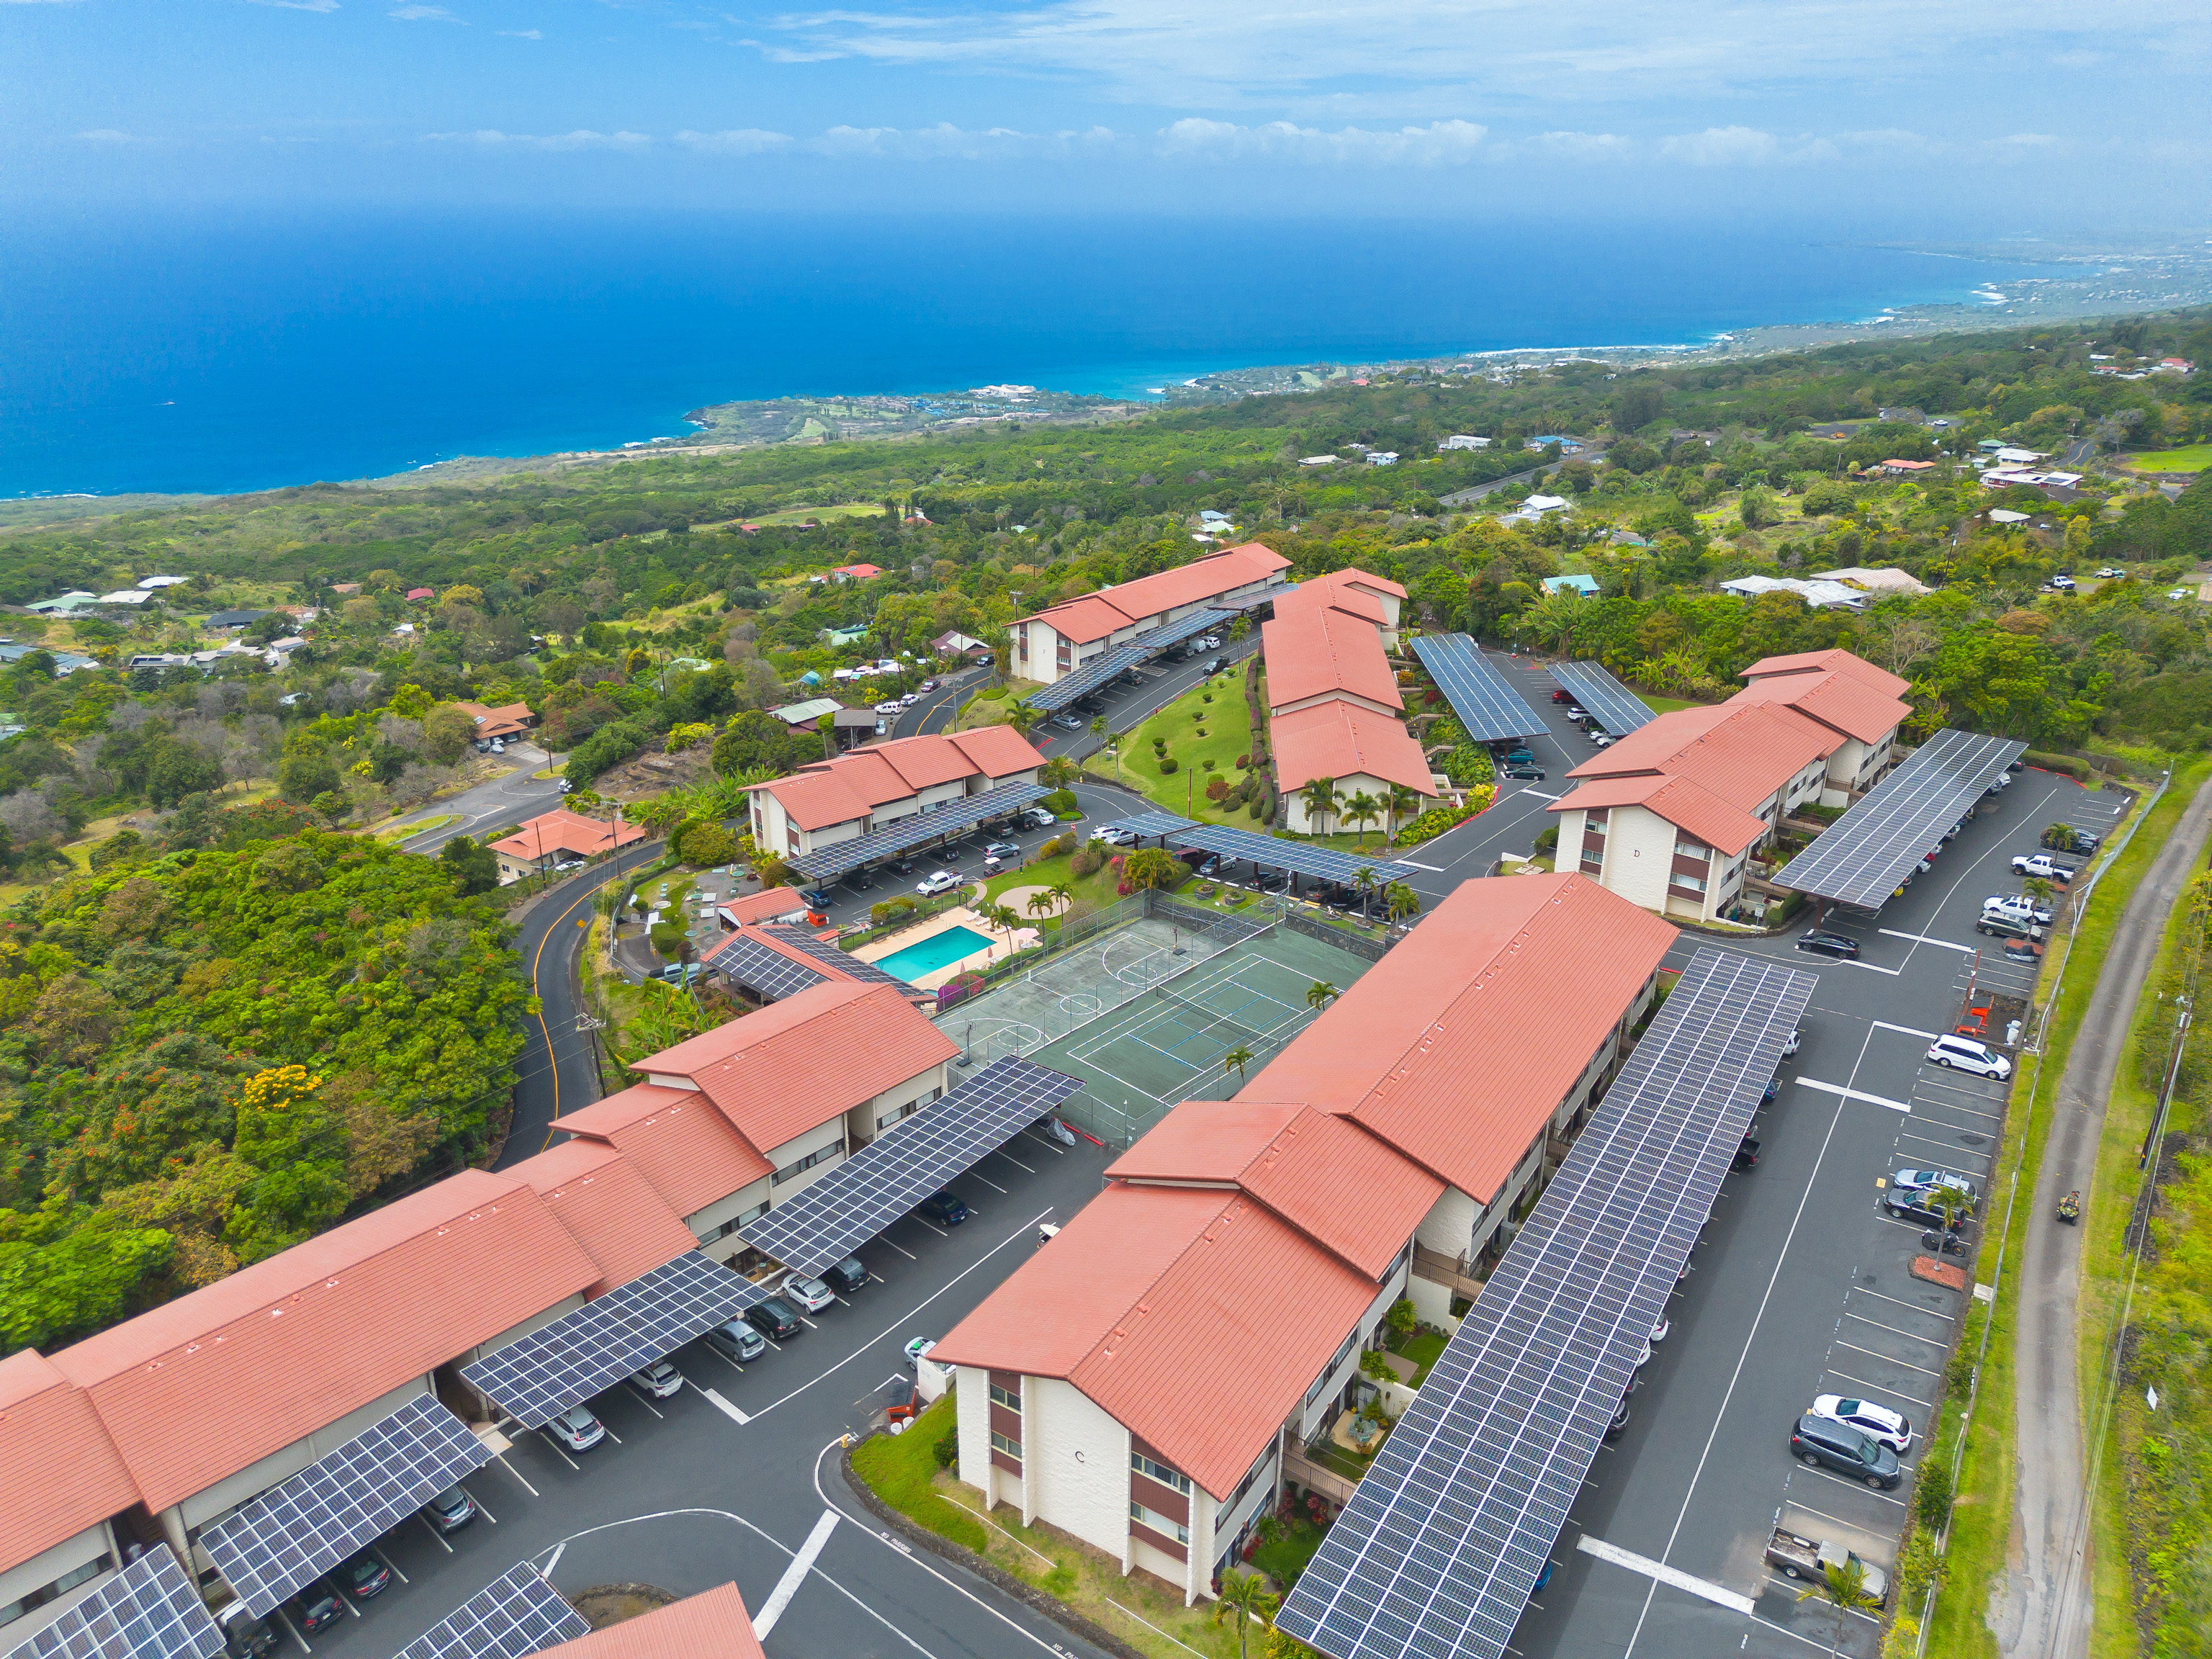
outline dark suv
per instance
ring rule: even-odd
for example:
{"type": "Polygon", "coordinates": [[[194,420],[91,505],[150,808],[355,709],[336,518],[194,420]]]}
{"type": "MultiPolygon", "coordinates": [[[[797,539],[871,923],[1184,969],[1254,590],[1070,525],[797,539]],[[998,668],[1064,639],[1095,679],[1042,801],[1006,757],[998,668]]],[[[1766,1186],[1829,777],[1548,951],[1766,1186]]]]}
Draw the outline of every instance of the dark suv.
{"type": "Polygon", "coordinates": [[[1790,1451],[1808,1465],[1827,1468],[1881,1490],[1895,1489],[1903,1476],[1896,1454],[1854,1427],[1808,1413],[1798,1419],[1790,1439],[1790,1451]]]}
{"type": "Polygon", "coordinates": [[[799,1316],[791,1306],[779,1298],[772,1297],[743,1310],[743,1318],[756,1329],[769,1339],[781,1341],[794,1338],[801,1329],[799,1316]]]}
{"type": "Polygon", "coordinates": [[[2086,856],[2097,851],[2101,843],[2101,836],[2093,832],[2079,830],[2063,823],[2053,823],[2046,828],[2039,836],[2039,845],[2044,848],[2086,856]]]}

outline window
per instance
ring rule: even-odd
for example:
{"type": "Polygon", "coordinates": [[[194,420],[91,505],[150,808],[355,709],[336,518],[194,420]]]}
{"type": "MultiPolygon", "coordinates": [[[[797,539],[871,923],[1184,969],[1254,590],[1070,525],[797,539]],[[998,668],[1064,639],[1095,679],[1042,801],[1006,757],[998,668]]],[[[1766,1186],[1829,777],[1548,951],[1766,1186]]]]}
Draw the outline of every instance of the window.
{"type": "Polygon", "coordinates": [[[772,1176],[772,1185],[779,1185],[812,1167],[842,1155],[845,1149],[845,1143],[842,1138],[806,1155],[793,1164],[775,1171],[772,1176]]]}
{"type": "Polygon", "coordinates": [[[1677,840],[1674,851],[1677,856],[1699,860],[1705,860],[1709,856],[1710,849],[1701,843],[1677,840]]]}
{"type": "Polygon", "coordinates": [[[1138,1452],[1133,1450],[1131,1454],[1131,1466],[1133,1470],[1184,1495],[1188,1495],[1192,1489],[1188,1477],[1138,1452]]]}
{"type": "Polygon", "coordinates": [[[991,1447],[994,1450],[1003,1453],[1018,1461],[1022,1455],[1022,1446],[1020,1442],[993,1431],[990,1436],[991,1447]]]}
{"type": "Polygon", "coordinates": [[[1180,1544],[1187,1546],[1190,1540],[1188,1527],[1132,1500],[1129,1505],[1130,1519],[1154,1532],[1174,1539],[1180,1544]]]}
{"type": "Polygon", "coordinates": [[[989,1385],[989,1395],[991,1402],[1018,1413],[1022,1411],[1021,1395],[1018,1390],[1008,1390],[994,1382],[989,1385]]]}
{"type": "Polygon", "coordinates": [[[915,1100],[893,1109],[876,1120],[876,1126],[879,1130],[913,1115],[923,1103],[915,1100]]]}
{"type": "Polygon", "coordinates": [[[58,1597],[93,1579],[108,1569],[108,1558],[104,1554],[60,1576],[52,1587],[53,1595],[58,1597]]]}
{"type": "Polygon", "coordinates": [[[1705,887],[1705,878],[1697,876],[1675,873],[1670,876],[1670,884],[1686,892],[1702,893],[1705,887]]]}

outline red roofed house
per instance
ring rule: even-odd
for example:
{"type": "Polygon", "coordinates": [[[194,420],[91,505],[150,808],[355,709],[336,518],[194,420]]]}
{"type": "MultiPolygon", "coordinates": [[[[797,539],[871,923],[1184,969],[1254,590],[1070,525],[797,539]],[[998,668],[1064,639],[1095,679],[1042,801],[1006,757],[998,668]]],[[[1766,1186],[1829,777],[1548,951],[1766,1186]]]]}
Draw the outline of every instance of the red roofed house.
{"type": "Polygon", "coordinates": [[[1346,1497],[1349,1483],[1306,1461],[1303,1449],[1374,1389],[1358,1367],[1401,1297],[1449,1328],[1449,1305],[1496,1257],[1502,1224],[1617,1071],[1675,930],[1573,874],[1467,882],[1229,1102],[1179,1105],[1107,1170],[1107,1188],[932,1352],[957,1379],[959,1478],[1030,1520],[1045,1520],[1200,1598],[1275,1504],[1284,1480],[1346,1497]]]}
{"type": "Polygon", "coordinates": [[[1408,594],[1401,584],[1355,568],[1348,568],[1303,581],[1275,602],[1275,616],[1279,618],[1310,608],[1328,608],[1371,622],[1380,630],[1385,647],[1396,648],[1401,611],[1408,594]]]}
{"type": "Polygon", "coordinates": [[[641,825],[595,819],[562,807],[526,821],[514,833],[490,843],[503,884],[563,864],[601,855],[644,838],[648,832],[641,825]]]}
{"type": "Polygon", "coordinates": [[[1883,461],[1880,470],[1893,476],[1910,477],[1922,471],[1932,470],[1936,464],[1929,461],[1911,460],[1893,458],[1883,461]]]}
{"type": "Polygon", "coordinates": [[[834,568],[830,574],[831,577],[842,582],[869,580],[882,574],[882,568],[872,563],[858,563],[834,568]]]}
{"type": "Polygon", "coordinates": [[[556,1659],[764,1659],[763,1650],[735,1583],[726,1583],[539,1651],[556,1659]]]}
{"type": "Polygon", "coordinates": [[[1903,699],[1910,683],[1839,648],[1765,658],[1748,666],[1741,676],[1751,683],[1731,699],[1731,702],[1771,702],[1783,704],[1834,732],[1843,740],[1828,758],[1827,782],[1820,804],[1833,806],[1847,805],[1878,781],[1895,762],[1898,735],[1913,710],[1903,699]]]}
{"type": "Polygon", "coordinates": [[[717,916],[726,928],[733,928],[768,922],[803,922],[809,908],[796,888],[780,887],[730,899],[717,907],[717,916]]]}
{"type": "Polygon", "coordinates": [[[1350,800],[1363,793],[1387,807],[1395,788],[1411,792],[1416,802],[1387,816],[1394,822],[1407,822],[1436,803],[1441,793],[1419,744],[1396,717],[1375,714],[1350,700],[1334,700],[1278,717],[1270,723],[1277,777],[1282,791],[1286,827],[1297,833],[1324,833],[1353,826],[1345,814],[1350,800]],[[1338,805],[1334,811],[1315,816],[1302,790],[1318,779],[1334,780],[1338,805]]]}
{"type": "Polygon", "coordinates": [[[460,702],[454,706],[471,717],[476,725],[471,741],[482,744],[496,738],[506,739],[521,736],[538,723],[538,716],[523,702],[492,708],[472,702],[460,702]]]}
{"type": "Polygon", "coordinates": [[[1085,595],[1015,621],[1011,626],[1013,647],[1012,672],[1021,678],[1050,684],[1104,652],[1127,643],[1139,634],[1212,605],[1243,605],[1282,586],[1291,562],[1265,545],[1255,543],[1235,547],[1176,568],[1085,595]]]}
{"type": "Polygon", "coordinates": [[[645,1082],[558,1118],[553,1127],[608,1146],[635,1166],[710,1255],[731,1261],[747,1248],[732,1235],[775,1204],[787,1201],[883,1130],[942,1095],[949,1085],[948,1064],[960,1049],[891,984],[830,979],[636,1063],[645,1082]]]}
{"type": "Polygon", "coordinates": [[[752,787],[751,829],[757,845],[795,856],[858,837],[921,811],[1009,784],[1034,783],[1045,758],[1013,727],[1000,725],[945,734],[928,734],[872,744],[752,787]]]}
{"type": "Polygon", "coordinates": [[[426,600],[434,598],[434,590],[429,587],[423,586],[408,589],[403,597],[409,602],[426,600]]]}

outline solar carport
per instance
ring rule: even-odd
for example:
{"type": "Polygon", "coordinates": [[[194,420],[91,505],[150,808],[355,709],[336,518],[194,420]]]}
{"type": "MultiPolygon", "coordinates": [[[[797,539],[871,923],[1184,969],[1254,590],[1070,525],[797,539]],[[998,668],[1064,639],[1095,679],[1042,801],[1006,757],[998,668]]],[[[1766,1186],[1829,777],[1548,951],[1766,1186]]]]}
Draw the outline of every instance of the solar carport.
{"type": "Polygon", "coordinates": [[[2026,750],[2025,742],[1947,729],[1936,734],[1784,866],[1775,883],[1835,904],[1876,910],[1898,891],[1920,860],[1939,847],[1942,837],[1970,812],[1992,782],[2026,750]]]}
{"type": "Polygon", "coordinates": [[[1614,736],[1625,736],[1656,718],[1653,711],[1612,673],[1597,663],[1577,661],[1553,665],[1549,671],[1555,683],[1585,712],[1593,716],[1604,731],[1614,736]]]}
{"type": "Polygon", "coordinates": [[[1207,608],[1143,632],[1121,647],[1112,648],[1023,700],[1029,708],[1048,714],[1058,712],[1109,686],[1116,678],[1192,638],[1234,621],[1235,611],[1207,608]]]}
{"type": "Polygon", "coordinates": [[[854,840],[837,842],[790,860],[791,865],[810,880],[824,884],[839,879],[850,872],[908,853],[960,838],[983,824],[1006,818],[1051,793],[1041,785],[1012,784],[947,803],[927,811],[906,817],[854,840]]]}
{"type": "Polygon", "coordinates": [[[851,1255],[860,1245],[1079,1091],[1081,1080],[1011,1055],[997,1060],[855,1152],[798,1195],[740,1231],[745,1242],[789,1268],[813,1274],[851,1255]]]}
{"type": "Polygon", "coordinates": [[[1545,719],[1484,655],[1468,635],[1448,634],[1416,636],[1411,642],[1413,651],[1449,702],[1457,719],[1474,741],[1482,742],[1538,736],[1548,730],[1545,719]]]}
{"type": "Polygon", "coordinates": [[[591,1625],[530,1563],[524,1562],[495,1581],[439,1624],[399,1651],[398,1659],[521,1659],[591,1633],[591,1625]]]}
{"type": "Polygon", "coordinates": [[[1098,827],[1103,830],[1125,830],[1139,837],[1158,837],[1164,844],[1216,854],[1229,861],[1242,861],[1356,890],[1358,872],[1367,870],[1376,888],[1407,879],[1413,872],[1410,865],[1223,825],[1203,823],[1161,811],[1139,814],[1098,827]]]}
{"type": "Polygon", "coordinates": [[[8,1659],[212,1659],[224,1651],[224,1638],[191,1581],[167,1546],[156,1546],[27,1639],[5,1650],[8,1659]]]}
{"type": "Polygon", "coordinates": [[[1813,974],[1712,949],[1698,950],[1279,1613],[1278,1626],[1334,1659],[1498,1659],[1506,1649],[1664,1305],[1816,981],[1813,974]]]}

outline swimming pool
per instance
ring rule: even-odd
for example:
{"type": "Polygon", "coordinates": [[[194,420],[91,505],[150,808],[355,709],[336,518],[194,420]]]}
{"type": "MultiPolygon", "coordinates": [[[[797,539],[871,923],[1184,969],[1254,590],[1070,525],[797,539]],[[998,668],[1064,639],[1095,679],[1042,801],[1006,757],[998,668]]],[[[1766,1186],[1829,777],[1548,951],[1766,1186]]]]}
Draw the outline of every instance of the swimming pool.
{"type": "Polygon", "coordinates": [[[988,948],[991,941],[985,936],[963,926],[955,926],[876,961],[873,965],[896,977],[913,982],[963,957],[988,948]]]}

